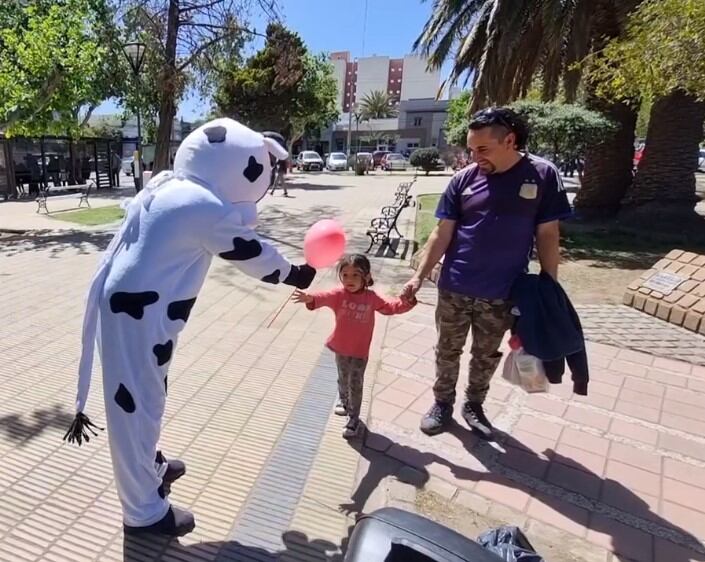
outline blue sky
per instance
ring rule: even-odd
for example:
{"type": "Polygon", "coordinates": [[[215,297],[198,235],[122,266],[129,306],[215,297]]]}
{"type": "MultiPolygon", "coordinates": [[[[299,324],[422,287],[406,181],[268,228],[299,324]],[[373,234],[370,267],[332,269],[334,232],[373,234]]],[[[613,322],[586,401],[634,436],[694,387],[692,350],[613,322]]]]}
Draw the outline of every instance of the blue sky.
{"type": "MultiPolygon", "coordinates": [[[[379,55],[398,57],[411,53],[412,45],[431,12],[432,0],[369,0],[365,26],[365,0],[345,0],[341,1],[319,0],[278,0],[284,20],[285,25],[299,34],[312,52],[350,51],[352,57],[379,55]]],[[[183,101],[177,114],[187,120],[197,118],[208,110],[208,103],[192,97],[183,101]]],[[[266,20],[254,13],[251,25],[259,31],[264,31],[266,20]]],[[[106,102],[97,109],[96,113],[111,113],[117,111],[114,103],[106,102]]],[[[253,42],[252,49],[261,48],[261,43],[253,42]]]]}

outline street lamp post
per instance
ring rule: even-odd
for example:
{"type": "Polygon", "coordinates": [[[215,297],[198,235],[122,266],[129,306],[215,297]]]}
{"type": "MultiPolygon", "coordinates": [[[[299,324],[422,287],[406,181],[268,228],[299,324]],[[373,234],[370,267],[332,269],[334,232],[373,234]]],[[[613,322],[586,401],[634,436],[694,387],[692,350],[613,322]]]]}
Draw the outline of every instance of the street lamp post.
{"type": "MultiPolygon", "coordinates": [[[[124,53],[133,71],[136,83],[139,87],[139,75],[144,59],[146,44],[139,42],[130,42],[123,46],[124,53]]],[[[135,188],[138,193],[142,187],[143,172],[142,167],[141,125],[140,102],[138,95],[136,107],[137,127],[137,137],[136,164],[134,164],[135,182],[135,188]]]]}

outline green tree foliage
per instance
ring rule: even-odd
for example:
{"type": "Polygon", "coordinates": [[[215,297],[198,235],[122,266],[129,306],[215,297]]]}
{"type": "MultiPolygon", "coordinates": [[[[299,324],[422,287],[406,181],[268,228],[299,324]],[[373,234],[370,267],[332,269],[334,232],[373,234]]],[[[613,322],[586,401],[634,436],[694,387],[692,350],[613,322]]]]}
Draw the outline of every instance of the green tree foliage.
{"type": "Polygon", "coordinates": [[[472,95],[470,91],[466,90],[461,93],[457,98],[450,100],[448,108],[448,116],[444,125],[445,135],[449,144],[456,146],[465,146],[468,129],[469,118],[468,113],[472,95]]]}
{"type": "Polygon", "coordinates": [[[410,157],[410,164],[415,167],[420,168],[426,172],[427,176],[430,171],[434,170],[440,158],[440,154],[437,148],[419,148],[412,153],[410,157]]]}
{"type": "MultiPolygon", "coordinates": [[[[154,171],[159,171],[169,166],[169,149],[174,119],[178,105],[188,91],[195,91],[206,97],[213,92],[216,77],[227,65],[239,62],[245,39],[255,33],[245,27],[241,18],[250,4],[248,0],[121,0],[126,35],[131,38],[138,38],[148,46],[140,84],[132,87],[126,106],[134,113],[138,104],[145,109],[148,131],[153,128],[156,145],[154,171]]],[[[271,7],[260,1],[259,6],[266,12],[271,12],[271,7]]]]}
{"type": "Polygon", "coordinates": [[[705,57],[703,51],[705,44],[705,3],[701,0],[647,0],[630,16],[625,35],[609,43],[599,56],[594,56],[590,76],[598,85],[598,91],[602,96],[620,99],[642,98],[652,100],[677,90],[681,90],[700,99],[705,99],[705,57]]]}
{"type": "MultiPolygon", "coordinates": [[[[523,100],[509,106],[526,119],[530,129],[529,150],[534,153],[543,154],[557,160],[583,158],[589,147],[595,145],[615,130],[615,124],[597,112],[589,110],[579,105],[554,102],[540,102],[523,100]]],[[[462,96],[450,102],[449,115],[446,125],[447,136],[449,143],[459,146],[465,146],[470,119],[467,110],[471,94],[465,91],[462,96]]]]}
{"type": "Polygon", "coordinates": [[[0,125],[8,135],[76,134],[80,128],[79,115],[83,110],[86,119],[94,107],[121,89],[121,64],[112,47],[117,38],[111,6],[107,0],[32,0],[25,2],[11,0],[0,5],[0,125]]]}
{"type": "Polygon", "coordinates": [[[452,63],[449,82],[454,83],[465,77],[473,81],[473,110],[488,104],[505,104],[513,100],[525,97],[536,75],[541,76],[543,101],[556,99],[562,78],[566,100],[574,102],[581,76],[579,63],[591,52],[600,50],[609,38],[619,35],[628,15],[642,0],[545,0],[541,1],[471,0],[434,0],[431,14],[414,46],[422,54],[429,57],[431,67],[439,68],[449,59],[452,63]]]}
{"type": "Polygon", "coordinates": [[[521,101],[510,106],[528,122],[530,130],[529,144],[528,148],[531,152],[545,155],[557,161],[579,158],[583,158],[589,147],[598,143],[615,130],[615,125],[601,114],[578,105],[553,102],[546,103],[521,101]]]}
{"type": "Polygon", "coordinates": [[[360,107],[362,120],[378,119],[393,118],[399,113],[393,105],[393,101],[387,93],[381,90],[374,90],[365,95],[360,102],[360,107]]]}
{"type": "Polygon", "coordinates": [[[300,37],[279,24],[270,24],[267,28],[265,45],[242,66],[234,64],[221,74],[214,99],[219,112],[233,117],[258,130],[274,130],[284,135],[290,146],[309,130],[326,127],[339,116],[336,108],[337,86],[332,67],[323,55],[314,55],[309,52],[300,37]]]}

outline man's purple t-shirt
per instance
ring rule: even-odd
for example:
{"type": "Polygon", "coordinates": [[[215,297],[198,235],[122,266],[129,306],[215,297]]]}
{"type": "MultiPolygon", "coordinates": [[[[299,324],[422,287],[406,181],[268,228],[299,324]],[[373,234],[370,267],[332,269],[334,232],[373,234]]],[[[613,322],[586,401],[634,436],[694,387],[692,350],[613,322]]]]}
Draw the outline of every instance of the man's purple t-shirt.
{"type": "Polygon", "coordinates": [[[570,217],[571,209],[559,173],[552,163],[532,155],[524,155],[517,164],[504,173],[484,174],[475,163],[461,171],[453,177],[440,200],[436,212],[436,218],[457,221],[455,234],[446,252],[438,287],[442,289],[481,299],[506,299],[516,278],[527,269],[538,224],[570,217]]]}

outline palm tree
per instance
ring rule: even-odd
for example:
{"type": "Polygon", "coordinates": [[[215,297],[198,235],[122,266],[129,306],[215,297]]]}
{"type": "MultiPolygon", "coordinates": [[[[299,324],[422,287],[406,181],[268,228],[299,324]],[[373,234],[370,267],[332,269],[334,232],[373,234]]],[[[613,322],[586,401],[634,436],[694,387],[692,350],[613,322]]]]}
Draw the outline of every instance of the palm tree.
{"type": "MultiPolygon", "coordinates": [[[[578,65],[589,53],[600,51],[608,41],[622,34],[629,13],[641,0],[453,0],[434,0],[432,14],[414,45],[415,50],[428,57],[431,68],[440,68],[449,58],[453,61],[449,82],[472,79],[473,95],[470,111],[489,104],[503,104],[525,96],[535,76],[540,76],[543,84],[543,98],[547,101],[556,97],[562,79],[566,101],[574,101],[581,81],[581,71],[578,65]]],[[[592,94],[592,85],[587,83],[587,107],[600,110],[615,121],[619,127],[614,135],[588,152],[586,159],[586,174],[575,205],[588,214],[602,214],[615,212],[631,181],[634,134],[637,115],[635,103],[608,103],[592,94]]]]}
{"type": "Polygon", "coordinates": [[[381,90],[374,90],[365,95],[360,102],[361,120],[392,118],[396,116],[398,112],[394,106],[394,101],[387,93],[381,90]]]}
{"type": "Polygon", "coordinates": [[[695,193],[698,148],[703,136],[703,123],[705,119],[705,103],[681,90],[676,90],[670,94],[657,99],[652,107],[645,149],[632,185],[626,195],[624,203],[624,218],[639,224],[651,222],[656,214],[659,218],[659,224],[666,227],[675,227],[683,231],[686,221],[695,219],[697,225],[702,229],[702,219],[693,211],[697,200],[695,193]]]}

